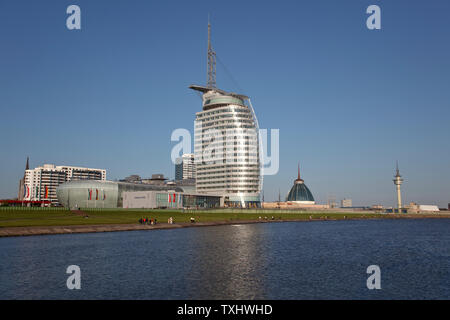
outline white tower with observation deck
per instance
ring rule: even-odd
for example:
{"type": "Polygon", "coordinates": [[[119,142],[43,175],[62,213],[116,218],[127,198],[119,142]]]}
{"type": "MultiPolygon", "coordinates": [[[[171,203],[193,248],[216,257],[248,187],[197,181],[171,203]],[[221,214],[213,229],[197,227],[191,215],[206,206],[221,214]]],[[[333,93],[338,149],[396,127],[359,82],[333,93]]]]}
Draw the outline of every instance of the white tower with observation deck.
{"type": "Polygon", "coordinates": [[[398,163],[397,161],[396,168],[396,174],[394,177],[393,181],[396,187],[397,195],[397,205],[398,213],[400,213],[402,208],[401,188],[401,184],[402,184],[404,180],[401,177],[400,173],[399,172],[398,163]]]}
{"type": "Polygon", "coordinates": [[[227,92],[216,87],[216,55],[211,45],[211,26],[208,22],[207,81],[207,86],[192,85],[188,87],[202,93],[202,111],[196,113],[194,147],[194,153],[196,168],[196,188],[199,193],[222,194],[225,198],[225,206],[247,208],[260,207],[260,192],[262,188],[262,183],[260,165],[259,130],[257,120],[249,98],[245,95],[227,92]]]}

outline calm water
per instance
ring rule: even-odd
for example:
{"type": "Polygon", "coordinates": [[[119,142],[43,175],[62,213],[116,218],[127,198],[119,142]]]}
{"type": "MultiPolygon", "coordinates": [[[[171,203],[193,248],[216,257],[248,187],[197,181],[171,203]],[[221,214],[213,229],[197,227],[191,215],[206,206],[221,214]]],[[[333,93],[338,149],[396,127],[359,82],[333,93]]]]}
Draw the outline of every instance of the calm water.
{"type": "Polygon", "coordinates": [[[431,219],[426,220],[401,220],[279,223],[193,228],[166,230],[0,238],[0,299],[387,299],[450,299],[450,219],[431,219]],[[66,267],[73,264],[81,267],[81,290],[68,290],[66,286],[66,267]],[[375,264],[381,267],[381,290],[368,290],[366,286],[366,267],[375,264]]]}

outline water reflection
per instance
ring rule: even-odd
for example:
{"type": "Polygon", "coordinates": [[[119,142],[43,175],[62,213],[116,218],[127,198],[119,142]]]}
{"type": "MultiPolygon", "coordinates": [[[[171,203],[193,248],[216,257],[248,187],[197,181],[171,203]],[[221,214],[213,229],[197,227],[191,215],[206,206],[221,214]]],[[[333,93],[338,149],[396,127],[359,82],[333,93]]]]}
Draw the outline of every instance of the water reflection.
{"type": "Polygon", "coordinates": [[[226,227],[215,227],[207,232],[194,233],[192,240],[192,260],[190,261],[188,278],[190,283],[188,290],[189,296],[207,299],[253,299],[257,297],[263,297],[265,293],[262,270],[266,269],[267,264],[266,251],[266,233],[261,225],[241,225],[226,227]],[[212,232],[215,237],[210,237],[212,232]]]}
{"type": "Polygon", "coordinates": [[[446,299],[450,298],[450,219],[430,219],[424,220],[339,221],[295,223],[250,224],[165,230],[0,238],[0,299],[312,299],[446,299]],[[365,270],[369,264],[379,264],[382,271],[382,290],[368,291],[365,285],[367,277],[365,270]],[[65,269],[73,263],[81,267],[81,290],[67,290],[65,269]]]}

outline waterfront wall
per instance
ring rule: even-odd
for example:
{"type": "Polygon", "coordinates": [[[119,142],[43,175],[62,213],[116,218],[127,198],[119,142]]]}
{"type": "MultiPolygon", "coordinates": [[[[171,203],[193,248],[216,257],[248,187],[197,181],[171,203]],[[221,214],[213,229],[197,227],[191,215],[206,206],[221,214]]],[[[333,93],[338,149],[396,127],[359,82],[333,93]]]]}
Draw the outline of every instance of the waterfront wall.
{"type": "MultiPolygon", "coordinates": [[[[384,213],[380,211],[347,209],[341,208],[333,208],[320,210],[304,209],[263,209],[259,208],[251,209],[229,208],[207,209],[153,209],[137,208],[133,209],[119,208],[83,208],[82,211],[109,211],[107,212],[115,211],[127,213],[125,212],[130,211],[155,212],[170,212],[194,214],[199,212],[206,213],[218,213],[243,214],[247,213],[265,215],[273,215],[281,213],[304,214],[312,214],[316,213],[325,214],[329,213],[331,214],[340,213],[345,214],[358,213],[367,214],[384,213]]],[[[0,207],[0,211],[18,211],[16,212],[25,211],[65,211],[63,210],[71,211],[67,208],[61,207],[0,207]]],[[[417,214],[440,215],[450,215],[450,211],[441,210],[440,212],[421,212],[407,213],[413,215],[417,214]]],[[[407,214],[389,213],[387,215],[405,215],[407,214]]]]}

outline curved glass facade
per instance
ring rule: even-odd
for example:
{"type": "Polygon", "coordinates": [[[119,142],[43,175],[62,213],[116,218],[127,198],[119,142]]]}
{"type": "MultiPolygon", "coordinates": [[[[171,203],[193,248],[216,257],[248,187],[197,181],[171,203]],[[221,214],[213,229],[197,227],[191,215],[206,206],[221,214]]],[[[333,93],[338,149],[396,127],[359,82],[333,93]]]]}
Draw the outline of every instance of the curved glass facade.
{"type": "Polygon", "coordinates": [[[306,202],[310,202],[314,203],[314,198],[311,192],[307,186],[306,186],[302,180],[301,181],[295,180],[294,185],[289,192],[286,200],[289,201],[306,202]]]}
{"type": "Polygon", "coordinates": [[[259,146],[258,125],[252,108],[246,102],[246,96],[229,93],[213,88],[207,88],[203,95],[203,111],[196,113],[194,154],[196,166],[196,192],[221,194],[225,196],[225,205],[236,207],[260,207],[260,201],[261,179],[260,175],[259,146]]]}

